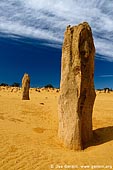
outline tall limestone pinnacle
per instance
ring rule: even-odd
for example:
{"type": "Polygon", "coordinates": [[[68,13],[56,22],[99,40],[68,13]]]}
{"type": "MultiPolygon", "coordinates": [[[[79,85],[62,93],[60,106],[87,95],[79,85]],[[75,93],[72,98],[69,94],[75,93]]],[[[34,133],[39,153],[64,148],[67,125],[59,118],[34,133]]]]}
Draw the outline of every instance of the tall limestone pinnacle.
{"type": "Polygon", "coordinates": [[[62,58],[61,75],[60,90],[60,94],[58,108],[59,120],[59,124],[58,135],[59,137],[66,147],[71,148],[69,149],[79,150],[83,149],[87,143],[91,140],[93,135],[92,128],[92,114],[94,102],[96,96],[94,86],[94,63],[95,49],[91,29],[87,22],[83,22],[85,23],[82,23],[77,26],[68,26],[65,32],[64,39],[64,41],[62,49],[62,58]]]}
{"type": "Polygon", "coordinates": [[[29,75],[25,73],[22,79],[22,100],[29,100],[29,93],[30,83],[30,79],[29,75]]]}

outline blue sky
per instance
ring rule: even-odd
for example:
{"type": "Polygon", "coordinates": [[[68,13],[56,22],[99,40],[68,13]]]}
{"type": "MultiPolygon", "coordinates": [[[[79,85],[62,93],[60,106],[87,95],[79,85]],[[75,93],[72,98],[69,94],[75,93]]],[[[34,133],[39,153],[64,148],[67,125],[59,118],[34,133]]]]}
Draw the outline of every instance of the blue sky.
{"type": "Polygon", "coordinates": [[[108,87],[113,88],[113,9],[113,0],[81,0],[55,0],[57,1],[49,0],[8,0],[2,0],[0,3],[0,83],[4,82],[10,84],[14,82],[21,82],[22,75],[26,72],[30,75],[31,79],[31,86],[43,86],[50,83],[57,87],[59,86],[60,78],[60,71],[61,49],[63,38],[64,32],[67,25],[76,25],[82,22],[87,21],[90,25],[92,29],[96,49],[95,64],[95,88],[101,88],[108,87]]]}

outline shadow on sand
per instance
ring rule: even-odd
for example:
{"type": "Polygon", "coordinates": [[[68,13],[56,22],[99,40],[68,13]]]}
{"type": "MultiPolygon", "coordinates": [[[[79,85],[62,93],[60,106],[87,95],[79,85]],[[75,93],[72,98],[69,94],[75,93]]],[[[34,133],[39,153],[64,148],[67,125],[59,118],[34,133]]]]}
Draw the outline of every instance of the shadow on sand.
{"type": "Polygon", "coordinates": [[[100,129],[93,130],[93,140],[88,144],[83,148],[85,149],[90,146],[95,146],[103,144],[112,140],[113,140],[113,126],[107,126],[109,127],[98,128],[100,129]]]}

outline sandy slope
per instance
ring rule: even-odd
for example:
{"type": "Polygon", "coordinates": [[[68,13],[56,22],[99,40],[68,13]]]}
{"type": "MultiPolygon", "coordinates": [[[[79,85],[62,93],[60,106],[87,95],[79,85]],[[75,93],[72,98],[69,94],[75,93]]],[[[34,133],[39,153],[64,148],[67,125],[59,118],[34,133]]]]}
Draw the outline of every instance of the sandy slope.
{"type": "Polygon", "coordinates": [[[1,89],[0,92],[0,170],[34,170],[65,169],[71,170],[72,169],[76,170],[77,169],[108,169],[112,168],[113,164],[113,93],[107,94],[102,93],[98,93],[95,104],[93,116],[93,120],[95,139],[90,146],[83,151],[79,152],[75,152],[67,149],[62,146],[57,138],[58,119],[57,116],[57,102],[59,93],[55,91],[44,91],[38,92],[34,90],[35,89],[30,90],[30,101],[21,101],[21,90],[1,89]],[[93,165],[98,166],[99,167],[94,167],[93,165]]]}

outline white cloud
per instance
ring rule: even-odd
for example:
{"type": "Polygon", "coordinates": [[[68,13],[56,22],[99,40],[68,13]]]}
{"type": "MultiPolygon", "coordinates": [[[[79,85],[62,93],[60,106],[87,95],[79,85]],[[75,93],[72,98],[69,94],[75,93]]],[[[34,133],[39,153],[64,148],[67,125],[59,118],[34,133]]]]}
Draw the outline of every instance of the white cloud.
{"type": "Polygon", "coordinates": [[[104,78],[108,78],[113,77],[113,75],[101,75],[98,77],[104,78]]]}
{"type": "Polygon", "coordinates": [[[112,50],[113,38],[113,1],[111,0],[84,0],[54,0],[56,1],[50,0],[2,0],[0,3],[0,32],[4,32],[10,34],[16,34],[22,36],[33,37],[41,39],[49,40],[48,46],[52,46],[61,47],[64,32],[67,25],[75,25],[81,22],[86,21],[91,25],[94,37],[95,44],[97,53],[100,54],[100,59],[108,60],[109,61],[113,61],[113,54],[112,50]]]}

